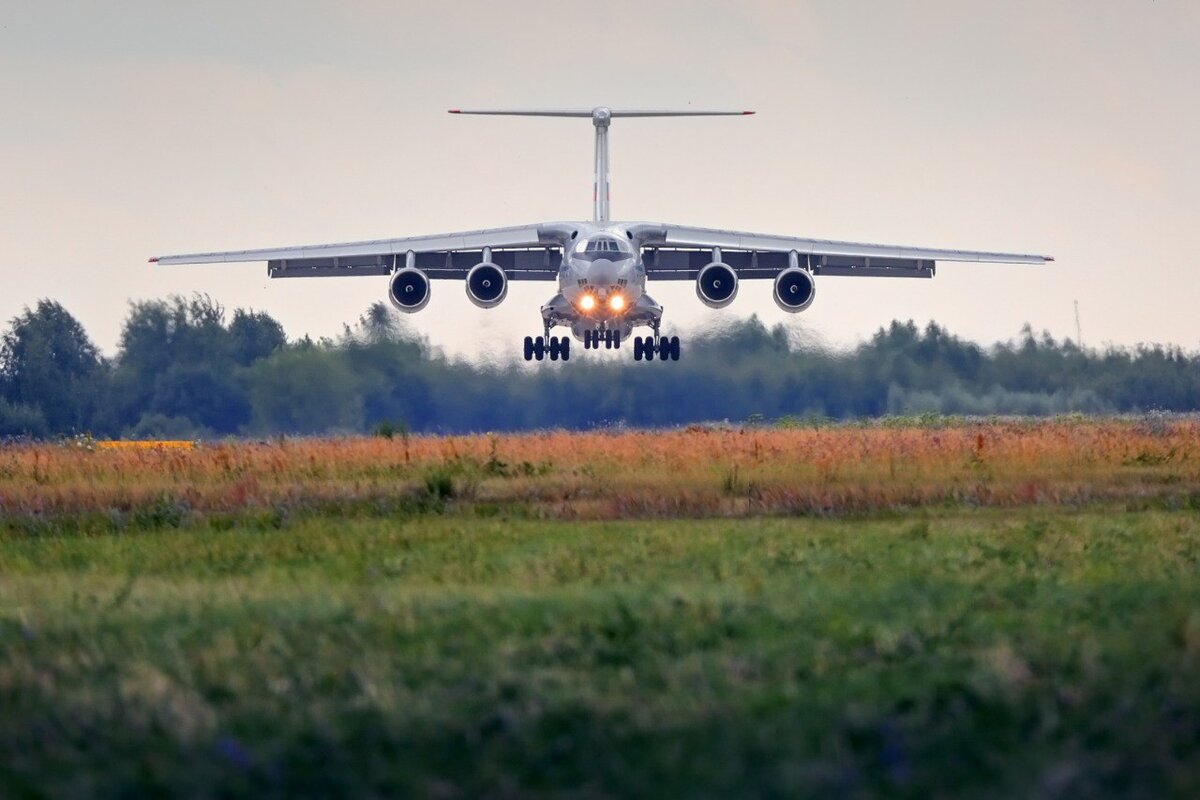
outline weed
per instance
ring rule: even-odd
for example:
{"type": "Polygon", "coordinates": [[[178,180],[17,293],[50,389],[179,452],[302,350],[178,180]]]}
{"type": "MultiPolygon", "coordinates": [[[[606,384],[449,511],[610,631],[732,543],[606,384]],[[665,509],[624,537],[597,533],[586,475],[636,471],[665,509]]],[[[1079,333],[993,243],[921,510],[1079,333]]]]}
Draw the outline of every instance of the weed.
{"type": "Polygon", "coordinates": [[[735,463],[726,472],[722,484],[723,490],[726,495],[733,496],[741,495],[745,488],[745,483],[741,480],[739,466],[735,463]]]}
{"type": "Polygon", "coordinates": [[[446,466],[441,466],[428,469],[424,475],[424,484],[428,498],[438,503],[442,503],[451,500],[455,497],[455,489],[454,478],[457,470],[446,466]]]}
{"type": "Polygon", "coordinates": [[[508,467],[506,463],[500,459],[498,454],[499,438],[496,434],[489,434],[489,453],[488,458],[483,467],[484,474],[495,476],[508,476],[508,467]]]}

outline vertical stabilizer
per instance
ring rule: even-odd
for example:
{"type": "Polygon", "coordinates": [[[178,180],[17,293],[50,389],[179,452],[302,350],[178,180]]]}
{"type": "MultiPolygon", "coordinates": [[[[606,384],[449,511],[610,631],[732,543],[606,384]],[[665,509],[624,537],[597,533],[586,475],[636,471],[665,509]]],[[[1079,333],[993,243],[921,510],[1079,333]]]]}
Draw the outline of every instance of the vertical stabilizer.
{"type": "Polygon", "coordinates": [[[612,114],[609,109],[601,107],[594,110],[592,116],[595,132],[594,199],[593,221],[604,222],[609,220],[610,207],[608,131],[612,114]]]}
{"type": "Polygon", "coordinates": [[[594,204],[593,220],[600,222],[610,221],[610,196],[608,132],[612,118],[623,117],[642,117],[740,116],[753,114],[753,111],[671,110],[641,109],[613,109],[601,106],[591,109],[564,109],[474,110],[452,109],[448,113],[475,115],[522,116],[591,118],[595,129],[594,182],[593,196],[594,204]]]}

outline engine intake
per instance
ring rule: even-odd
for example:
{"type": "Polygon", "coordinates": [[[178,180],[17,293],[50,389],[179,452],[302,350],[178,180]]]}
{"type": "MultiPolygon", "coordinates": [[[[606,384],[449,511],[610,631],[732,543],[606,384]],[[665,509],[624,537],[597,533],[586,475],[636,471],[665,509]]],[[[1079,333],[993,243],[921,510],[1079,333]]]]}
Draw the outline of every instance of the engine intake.
{"type": "Polygon", "coordinates": [[[414,267],[405,267],[394,273],[389,282],[389,300],[395,308],[404,313],[414,313],[423,309],[428,304],[431,293],[431,285],[428,276],[422,271],[414,267]]]}
{"type": "Polygon", "coordinates": [[[813,276],[808,270],[801,267],[790,267],[780,272],[775,279],[773,295],[776,303],[782,310],[791,313],[796,313],[806,310],[812,303],[815,298],[815,282],[813,276]]]}
{"type": "Polygon", "coordinates": [[[696,291],[699,298],[705,305],[711,308],[722,308],[727,306],[735,299],[738,289],[738,280],[736,272],[728,265],[719,261],[715,261],[708,264],[699,271],[696,281],[696,291]]]}
{"type": "Polygon", "coordinates": [[[465,288],[469,300],[475,305],[481,308],[491,308],[502,302],[506,298],[508,281],[504,270],[494,263],[485,261],[471,268],[466,277],[465,288]]]}

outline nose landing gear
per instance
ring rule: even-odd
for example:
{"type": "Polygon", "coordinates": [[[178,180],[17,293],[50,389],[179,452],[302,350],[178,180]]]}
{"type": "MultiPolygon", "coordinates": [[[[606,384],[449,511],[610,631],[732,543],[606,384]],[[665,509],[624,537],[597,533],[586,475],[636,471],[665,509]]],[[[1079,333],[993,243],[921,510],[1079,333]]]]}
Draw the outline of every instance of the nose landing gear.
{"type": "Polygon", "coordinates": [[[602,341],[605,349],[620,349],[622,339],[620,330],[606,329],[608,330],[584,330],[584,349],[600,349],[602,341]]]}

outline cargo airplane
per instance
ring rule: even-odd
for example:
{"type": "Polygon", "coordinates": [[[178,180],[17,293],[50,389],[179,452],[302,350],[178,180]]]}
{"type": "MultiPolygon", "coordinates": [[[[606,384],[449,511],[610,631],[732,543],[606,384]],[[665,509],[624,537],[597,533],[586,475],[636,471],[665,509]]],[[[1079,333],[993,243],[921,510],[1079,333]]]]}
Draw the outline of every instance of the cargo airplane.
{"type": "Polygon", "coordinates": [[[618,348],[638,328],[648,328],[651,334],[632,338],[634,360],[679,360],[680,338],[660,335],[663,307],[646,292],[648,280],[693,280],[699,300],[710,308],[724,308],[735,300],[741,280],[771,279],[773,301],[786,312],[802,312],[814,302],[817,276],[932,278],[938,261],[1042,264],[1054,260],[1049,256],[882,245],[750,233],[643,221],[618,222],[610,219],[608,131],[614,118],[750,115],[748,111],[668,111],[599,107],[588,110],[451,110],[455,114],[590,118],[595,130],[594,211],[591,221],[553,222],[435,235],[348,243],[156,257],[150,261],[163,265],[266,261],[269,277],[387,276],[390,303],[405,314],[423,310],[430,301],[433,280],[461,280],[471,303],[487,309],[504,301],[510,280],[556,281],[558,290],[541,308],[543,335],[524,337],[524,360],[568,360],[572,338],[552,335],[553,329],[564,326],[585,349],[618,348]]]}

